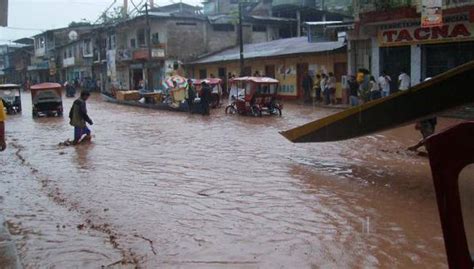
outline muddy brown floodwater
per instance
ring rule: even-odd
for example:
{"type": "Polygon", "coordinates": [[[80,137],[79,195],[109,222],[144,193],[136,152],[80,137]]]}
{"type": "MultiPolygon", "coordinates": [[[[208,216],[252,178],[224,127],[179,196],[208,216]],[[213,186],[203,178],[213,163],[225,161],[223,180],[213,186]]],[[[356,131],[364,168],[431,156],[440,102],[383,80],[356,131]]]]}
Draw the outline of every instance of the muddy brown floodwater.
{"type": "MultiPolygon", "coordinates": [[[[9,117],[7,124],[9,149],[0,155],[0,213],[5,215],[25,268],[158,268],[441,268],[446,268],[446,260],[429,167],[427,159],[404,151],[407,146],[417,141],[419,134],[410,126],[371,136],[337,143],[315,144],[290,144],[278,132],[326,115],[335,111],[287,104],[282,118],[272,117],[259,118],[226,116],[222,110],[214,110],[211,117],[127,107],[103,102],[99,96],[92,96],[88,106],[95,124],[92,128],[94,135],[93,144],[62,148],[57,144],[73,136],[66,117],[31,119],[31,99],[23,95],[23,115],[9,117]]],[[[70,108],[72,99],[64,99],[66,111],[70,108]]],[[[453,124],[452,120],[441,120],[441,125],[453,124]]]]}

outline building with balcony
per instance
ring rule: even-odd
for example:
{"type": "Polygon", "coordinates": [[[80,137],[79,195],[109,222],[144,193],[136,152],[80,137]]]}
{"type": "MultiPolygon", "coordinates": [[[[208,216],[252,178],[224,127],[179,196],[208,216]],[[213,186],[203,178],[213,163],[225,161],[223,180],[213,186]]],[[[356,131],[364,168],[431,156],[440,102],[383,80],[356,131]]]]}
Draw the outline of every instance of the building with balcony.
{"type": "Polygon", "coordinates": [[[368,68],[374,76],[378,76],[384,70],[392,79],[392,90],[398,89],[397,78],[401,71],[407,72],[411,77],[412,85],[418,84],[425,79],[436,75],[468,61],[474,60],[474,0],[443,0],[442,12],[443,22],[440,26],[421,27],[422,0],[353,0],[356,21],[354,30],[349,33],[349,70],[353,75],[358,68],[368,68]]]}

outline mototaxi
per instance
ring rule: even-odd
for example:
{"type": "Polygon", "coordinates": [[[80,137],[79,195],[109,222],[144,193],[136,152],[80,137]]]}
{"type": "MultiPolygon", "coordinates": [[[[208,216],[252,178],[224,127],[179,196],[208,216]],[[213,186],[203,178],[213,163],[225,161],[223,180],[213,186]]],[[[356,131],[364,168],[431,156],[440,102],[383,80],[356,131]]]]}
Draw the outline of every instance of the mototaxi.
{"type": "Polygon", "coordinates": [[[57,116],[59,117],[63,115],[62,92],[62,85],[57,83],[46,83],[42,83],[31,86],[30,91],[31,89],[32,105],[32,117],[38,117],[43,115],[48,116],[57,116]]]}
{"type": "Polygon", "coordinates": [[[0,84],[0,99],[2,99],[4,107],[5,107],[7,114],[13,114],[20,113],[22,109],[21,100],[21,86],[16,84],[0,84]]]}

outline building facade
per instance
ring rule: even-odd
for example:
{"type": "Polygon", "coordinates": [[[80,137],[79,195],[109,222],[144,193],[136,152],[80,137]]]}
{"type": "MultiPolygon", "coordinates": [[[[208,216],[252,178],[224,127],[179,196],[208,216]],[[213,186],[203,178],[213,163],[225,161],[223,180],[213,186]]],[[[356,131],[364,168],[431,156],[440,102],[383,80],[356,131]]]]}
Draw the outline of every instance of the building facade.
{"type": "MultiPolygon", "coordinates": [[[[337,41],[320,43],[309,43],[307,37],[301,37],[297,38],[283,39],[262,43],[244,45],[244,51],[245,63],[243,76],[266,76],[275,78],[280,81],[279,95],[286,99],[298,99],[303,97],[303,91],[302,84],[303,76],[307,73],[313,77],[317,74],[327,74],[332,71],[335,75],[338,83],[337,97],[342,99],[342,78],[347,72],[347,54],[345,42],[341,41],[337,41]]],[[[239,51],[238,46],[209,56],[198,59],[187,66],[188,75],[193,78],[201,79],[211,77],[218,77],[226,81],[230,75],[234,75],[239,76],[240,72],[239,51]]]]}
{"type": "Polygon", "coordinates": [[[355,0],[354,4],[356,15],[355,29],[349,33],[349,70],[353,75],[358,68],[368,68],[372,74],[378,76],[383,70],[392,77],[392,89],[397,89],[397,76],[403,71],[410,75],[412,85],[418,84],[425,79],[441,73],[459,65],[474,59],[474,0],[443,0],[443,25],[421,28],[421,0],[415,1],[395,1],[391,0],[381,1],[355,0]]]}

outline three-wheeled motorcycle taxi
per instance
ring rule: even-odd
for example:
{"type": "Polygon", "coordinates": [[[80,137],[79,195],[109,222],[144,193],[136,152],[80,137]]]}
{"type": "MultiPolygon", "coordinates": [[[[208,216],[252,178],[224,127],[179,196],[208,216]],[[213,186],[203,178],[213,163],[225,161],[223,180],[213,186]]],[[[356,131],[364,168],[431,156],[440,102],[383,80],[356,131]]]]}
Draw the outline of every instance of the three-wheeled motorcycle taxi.
{"type": "Polygon", "coordinates": [[[231,88],[231,95],[232,103],[225,108],[226,114],[236,114],[245,115],[262,116],[262,113],[267,113],[271,115],[276,115],[281,116],[283,107],[281,103],[278,100],[278,91],[279,81],[273,78],[265,77],[241,77],[230,80],[231,88]]]}
{"type": "Polygon", "coordinates": [[[58,117],[63,115],[62,94],[62,86],[57,83],[42,83],[31,86],[32,106],[33,104],[32,115],[34,117],[38,117],[43,115],[48,116],[58,116],[58,117]]]}
{"type": "Polygon", "coordinates": [[[21,102],[21,86],[16,84],[0,84],[0,97],[3,101],[3,104],[6,110],[7,114],[13,114],[20,113],[22,109],[21,102]]]}

